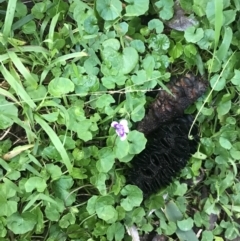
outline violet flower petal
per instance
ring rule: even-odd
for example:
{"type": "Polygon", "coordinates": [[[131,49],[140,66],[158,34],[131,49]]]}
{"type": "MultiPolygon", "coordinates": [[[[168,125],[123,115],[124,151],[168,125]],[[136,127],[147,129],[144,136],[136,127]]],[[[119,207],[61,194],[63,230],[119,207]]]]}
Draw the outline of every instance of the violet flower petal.
{"type": "Polygon", "coordinates": [[[116,133],[120,138],[121,141],[122,139],[122,141],[126,139],[127,137],[126,133],[128,133],[129,132],[128,123],[127,121],[123,119],[123,121],[122,119],[119,123],[115,121],[114,120],[111,124],[111,128],[112,127],[115,129],[116,133]]]}
{"type": "Polygon", "coordinates": [[[118,122],[114,121],[111,123],[111,127],[115,128],[118,124],[118,122]]]}
{"type": "Polygon", "coordinates": [[[125,134],[126,133],[130,132],[129,131],[128,124],[127,120],[124,119],[119,122],[123,127],[124,129],[125,134]]]}
{"type": "Polygon", "coordinates": [[[120,140],[123,141],[127,138],[127,134],[126,136],[125,132],[123,136],[120,136],[120,140]]]}

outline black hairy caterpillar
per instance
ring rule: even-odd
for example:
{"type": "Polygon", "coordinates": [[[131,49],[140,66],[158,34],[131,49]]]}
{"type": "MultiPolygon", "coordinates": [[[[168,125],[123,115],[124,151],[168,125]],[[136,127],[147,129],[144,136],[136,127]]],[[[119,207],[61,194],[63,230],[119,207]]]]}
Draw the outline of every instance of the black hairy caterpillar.
{"type": "Polygon", "coordinates": [[[193,140],[188,139],[188,133],[193,121],[193,117],[190,115],[185,115],[182,117],[177,118],[173,121],[162,125],[147,136],[148,141],[144,150],[133,158],[132,163],[133,167],[130,171],[129,176],[129,182],[139,187],[143,192],[145,196],[147,196],[157,191],[161,188],[169,184],[172,180],[185,166],[191,155],[196,152],[199,139],[198,134],[198,129],[195,124],[192,130],[193,140]]]}
{"type": "Polygon", "coordinates": [[[132,168],[129,172],[128,179],[129,183],[136,185],[143,191],[145,197],[159,190],[160,188],[168,185],[186,165],[191,155],[196,152],[199,140],[198,131],[198,127],[194,125],[191,132],[193,138],[189,140],[188,135],[189,131],[193,122],[193,117],[190,115],[184,115],[184,110],[202,95],[207,89],[207,82],[202,79],[191,74],[187,74],[179,78],[172,79],[167,86],[173,95],[173,96],[162,90],[159,91],[155,100],[150,106],[147,114],[139,124],[137,129],[145,134],[147,141],[146,148],[132,159],[132,168]]]}
{"type": "Polygon", "coordinates": [[[170,82],[166,85],[172,94],[172,95],[168,93],[164,90],[160,90],[157,95],[156,99],[150,106],[146,115],[143,120],[139,122],[137,129],[138,131],[142,132],[147,135],[156,129],[163,123],[169,122],[175,118],[183,115],[184,111],[187,107],[195,102],[206,90],[208,85],[206,81],[199,77],[197,77],[189,73],[179,78],[172,78],[170,82]]]}

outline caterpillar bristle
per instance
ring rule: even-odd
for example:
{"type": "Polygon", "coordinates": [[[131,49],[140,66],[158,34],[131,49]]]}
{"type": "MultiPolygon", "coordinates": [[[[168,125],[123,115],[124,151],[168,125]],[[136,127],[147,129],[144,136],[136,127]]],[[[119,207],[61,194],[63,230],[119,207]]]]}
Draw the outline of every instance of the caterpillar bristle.
{"type": "Polygon", "coordinates": [[[174,121],[161,125],[153,132],[148,135],[146,147],[142,152],[134,157],[132,161],[133,166],[129,173],[128,177],[129,183],[136,185],[143,191],[145,197],[155,192],[169,184],[186,165],[191,155],[196,152],[199,139],[197,126],[195,124],[192,130],[193,140],[188,139],[188,132],[193,121],[193,117],[189,115],[185,115],[182,117],[176,118],[174,121]]]}

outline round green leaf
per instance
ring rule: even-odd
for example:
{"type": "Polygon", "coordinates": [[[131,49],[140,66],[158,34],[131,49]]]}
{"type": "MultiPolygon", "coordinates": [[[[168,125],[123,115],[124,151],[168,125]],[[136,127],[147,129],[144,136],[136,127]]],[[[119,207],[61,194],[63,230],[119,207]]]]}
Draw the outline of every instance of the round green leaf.
{"type": "Polygon", "coordinates": [[[108,94],[104,94],[102,95],[98,98],[96,102],[96,106],[97,108],[101,108],[109,106],[110,104],[115,102],[114,97],[113,99],[112,95],[108,94]]]}
{"type": "Polygon", "coordinates": [[[117,220],[117,213],[113,206],[108,205],[104,205],[101,207],[96,208],[96,212],[99,218],[105,221],[116,220],[117,220]]]}
{"type": "Polygon", "coordinates": [[[57,77],[50,81],[49,85],[48,86],[48,90],[51,95],[58,97],[62,95],[64,95],[70,92],[74,91],[74,85],[72,81],[70,79],[62,77],[57,77]]]}
{"type": "Polygon", "coordinates": [[[195,43],[199,41],[203,38],[204,34],[204,32],[202,28],[195,29],[197,28],[194,27],[191,27],[187,28],[184,34],[184,36],[186,40],[186,41],[190,42],[195,43]]]}
{"type": "Polygon", "coordinates": [[[59,226],[62,228],[66,228],[71,224],[75,224],[76,218],[72,213],[67,213],[67,214],[63,216],[59,222],[59,226]]]}
{"type": "Polygon", "coordinates": [[[207,49],[213,44],[214,40],[214,30],[212,29],[206,29],[204,32],[204,36],[198,43],[199,47],[203,49],[207,49]]]}
{"type": "Polygon", "coordinates": [[[90,127],[92,126],[92,122],[88,119],[84,120],[83,119],[80,123],[80,126],[78,127],[77,132],[79,138],[85,141],[91,140],[92,138],[92,133],[90,131],[90,127]]]}
{"type": "Polygon", "coordinates": [[[210,80],[210,84],[212,88],[216,91],[220,91],[221,90],[225,87],[226,81],[224,77],[219,78],[219,75],[214,75],[210,80]]]}
{"type": "Polygon", "coordinates": [[[100,160],[98,161],[96,166],[99,171],[99,172],[103,172],[107,173],[112,167],[114,163],[115,159],[114,153],[112,152],[112,148],[104,147],[106,148],[102,148],[99,152],[99,156],[100,160]]]}
{"type": "Polygon", "coordinates": [[[131,47],[133,47],[140,53],[144,53],[145,51],[145,46],[143,42],[144,41],[138,40],[137,39],[130,42],[132,43],[130,43],[131,47]]]}
{"type": "Polygon", "coordinates": [[[94,195],[95,196],[93,196],[88,200],[86,209],[90,215],[94,214],[95,210],[95,205],[98,198],[98,197],[94,195]]]}
{"type": "Polygon", "coordinates": [[[232,145],[229,140],[223,137],[220,137],[219,140],[220,145],[224,148],[228,150],[230,150],[232,146],[232,145]]]}
{"type": "Polygon", "coordinates": [[[7,227],[15,234],[23,234],[33,230],[33,229],[37,222],[37,217],[31,213],[30,212],[26,212],[20,215],[19,213],[15,213],[8,218],[7,221],[7,227]]]}
{"type": "Polygon", "coordinates": [[[129,146],[129,153],[132,154],[137,154],[141,152],[145,147],[146,143],[146,139],[143,133],[137,132],[139,131],[133,130],[135,131],[131,131],[128,136],[129,146]]]}
{"type": "Polygon", "coordinates": [[[59,210],[57,206],[51,203],[48,203],[44,211],[45,211],[45,214],[47,218],[51,221],[58,221],[60,217],[60,215],[59,210]]]}
{"type": "Polygon", "coordinates": [[[26,192],[31,192],[35,189],[37,189],[38,192],[43,192],[47,186],[47,185],[45,180],[39,177],[30,177],[26,182],[25,184],[25,188],[26,192]]]}
{"type": "Polygon", "coordinates": [[[57,180],[52,182],[52,190],[54,191],[55,195],[56,196],[65,201],[66,206],[70,206],[75,200],[76,198],[76,194],[74,193],[73,192],[70,196],[70,190],[69,190],[72,186],[74,182],[73,183],[73,179],[69,176],[66,176],[62,175],[60,179],[57,180]]]}
{"type": "Polygon", "coordinates": [[[155,29],[156,31],[156,33],[162,33],[163,29],[164,29],[164,25],[163,25],[162,21],[161,21],[158,19],[154,19],[150,20],[148,24],[148,28],[151,30],[155,29]]]}
{"type": "MultiPolygon", "coordinates": [[[[104,61],[105,62],[109,65],[110,63],[111,67],[111,70],[108,69],[106,72],[103,68],[103,73],[107,72],[108,73],[104,75],[117,75],[122,68],[123,61],[122,60],[122,55],[115,49],[119,47],[118,46],[114,47],[114,48],[110,46],[106,46],[101,53],[101,55],[104,61]]],[[[110,42],[114,44],[115,41],[112,41],[110,42]]]]}
{"type": "Polygon", "coordinates": [[[0,216],[7,216],[7,217],[11,215],[16,212],[18,207],[18,203],[15,201],[8,200],[4,198],[1,198],[0,201],[0,216]]]}
{"type": "Polygon", "coordinates": [[[240,86],[240,70],[236,70],[235,68],[234,73],[234,75],[232,79],[231,78],[231,82],[235,85],[240,86]]]}
{"type": "Polygon", "coordinates": [[[29,90],[28,91],[29,96],[33,99],[44,99],[44,95],[45,96],[47,92],[46,87],[42,85],[37,85],[39,86],[35,89],[36,88],[29,90]]]}
{"type": "Polygon", "coordinates": [[[121,200],[121,204],[120,204],[124,209],[126,211],[130,211],[134,208],[132,207],[136,207],[140,205],[143,199],[143,194],[141,190],[136,186],[132,185],[127,185],[122,189],[121,193],[123,196],[127,196],[127,197],[121,200]]]}
{"type": "Polygon", "coordinates": [[[132,222],[137,223],[142,224],[142,221],[146,215],[146,213],[142,207],[138,207],[134,208],[131,212],[132,222]]]}
{"type": "Polygon", "coordinates": [[[124,227],[121,223],[117,222],[118,223],[114,223],[110,226],[109,227],[107,231],[107,236],[108,240],[113,240],[113,239],[117,241],[125,240],[123,239],[124,237],[125,231],[124,227]]]}
{"type": "Polygon", "coordinates": [[[84,30],[89,34],[94,34],[98,32],[99,28],[97,24],[97,19],[96,17],[91,15],[92,16],[90,16],[86,19],[85,19],[84,23],[83,27],[84,25],[84,30]]]}
{"type": "Polygon", "coordinates": [[[114,26],[114,27],[116,31],[119,36],[123,36],[127,33],[129,25],[128,27],[128,24],[126,22],[122,22],[118,24],[114,26]]]}
{"type": "Polygon", "coordinates": [[[120,42],[116,39],[110,38],[106,40],[102,43],[103,48],[111,47],[113,49],[117,51],[120,49],[120,42]]]}
{"type": "Polygon", "coordinates": [[[104,220],[107,221],[111,221],[115,219],[116,222],[117,216],[117,212],[113,206],[112,205],[114,204],[114,200],[112,196],[102,196],[96,200],[96,202],[95,206],[96,212],[99,218],[104,220]]]}
{"type": "Polygon", "coordinates": [[[191,218],[187,218],[189,219],[178,221],[177,220],[177,224],[180,230],[185,231],[191,230],[193,226],[193,220],[191,218]]]}
{"type": "Polygon", "coordinates": [[[34,21],[31,21],[23,25],[22,30],[25,34],[31,34],[35,33],[36,29],[36,25],[34,21]]]}
{"type": "Polygon", "coordinates": [[[204,160],[207,158],[207,155],[204,154],[198,151],[192,156],[197,159],[204,160]]]}
{"type": "Polygon", "coordinates": [[[231,148],[230,153],[230,154],[232,157],[233,158],[237,160],[239,160],[240,158],[240,151],[236,150],[235,148],[231,148]]]}
{"type": "Polygon", "coordinates": [[[235,239],[239,237],[239,229],[238,229],[233,225],[235,224],[230,224],[227,228],[225,234],[226,239],[231,240],[235,239]]]}
{"type": "Polygon", "coordinates": [[[40,19],[42,19],[44,16],[43,12],[44,13],[45,13],[47,9],[47,4],[44,2],[40,2],[35,4],[34,3],[33,9],[32,7],[31,12],[35,18],[40,19]]]}
{"type": "Polygon", "coordinates": [[[146,83],[147,76],[146,71],[142,69],[138,71],[136,71],[136,74],[138,75],[132,75],[132,78],[131,78],[134,84],[136,85],[140,85],[144,84],[145,81],[146,83]]]}
{"type": "Polygon", "coordinates": [[[168,235],[171,235],[175,233],[177,229],[177,226],[175,222],[173,222],[169,221],[168,225],[166,225],[165,233],[168,235]]]}
{"type": "Polygon", "coordinates": [[[176,186],[177,186],[175,191],[174,194],[174,195],[179,196],[185,196],[183,195],[187,192],[188,186],[187,188],[187,184],[184,183],[180,184],[179,181],[175,181],[176,186]]]}
{"type": "MultiPolygon", "coordinates": [[[[202,235],[202,239],[200,240],[205,241],[210,241],[214,240],[214,236],[212,231],[206,230],[204,231],[203,231],[202,235]]],[[[223,239],[221,238],[219,240],[220,241],[223,239]]],[[[217,239],[215,239],[216,241],[217,241],[217,239]]]]}
{"type": "Polygon", "coordinates": [[[121,159],[126,156],[129,152],[129,144],[127,140],[121,141],[119,137],[117,137],[114,148],[114,151],[116,158],[121,159]]]}
{"type": "Polygon", "coordinates": [[[129,3],[131,4],[127,5],[126,10],[126,16],[137,16],[142,15],[148,10],[149,6],[149,0],[126,0],[124,1],[129,3]]]}
{"type": "Polygon", "coordinates": [[[164,34],[159,34],[155,35],[152,35],[151,39],[150,40],[149,48],[153,48],[156,51],[164,51],[164,53],[165,53],[167,49],[168,49],[170,45],[170,41],[168,37],[164,34]]]}
{"type": "MultiPolygon", "coordinates": [[[[146,101],[145,97],[143,95],[139,95],[137,96],[133,94],[126,94],[127,98],[127,100],[124,106],[124,107],[128,113],[131,113],[131,119],[135,122],[142,120],[143,116],[144,118],[145,110],[144,106],[146,102],[146,101]]],[[[133,77],[134,81],[142,81],[141,76],[141,72],[137,72],[139,73],[139,76],[137,77],[133,77]]],[[[148,82],[147,84],[149,84],[148,82]]]]}
{"type": "Polygon", "coordinates": [[[96,3],[96,8],[100,16],[105,20],[110,21],[115,19],[120,16],[122,9],[122,5],[121,1],[117,0],[97,0],[96,3]]]}
{"type": "Polygon", "coordinates": [[[79,180],[83,179],[86,179],[88,176],[85,174],[87,170],[83,168],[81,168],[73,167],[71,173],[70,173],[73,178],[76,179],[81,179],[79,180]]]}
{"type": "Polygon", "coordinates": [[[137,52],[135,48],[131,47],[126,47],[123,51],[122,57],[123,63],[123,67],[122,72],[123,74],[127,74],[131,72],[134,69],[138,62],[138,57],[139,57],[137,52]]]}
{"type": "Polygon", "coordinates": [[[173,16],[173,6],[174,4],[173,0],[160,0],[162,1],[158,1],[154,4],[160,9],[159,14],[160,18],[162,18],[164,20],[168,20],[172,18],[173,16]]]}
{"type": "Polygon", "coordinates": [[[171,57],[174,59],[178,58],[182,55],[183,51],[183,47],[181,43],[176,43],[173,47],[169,52],[171,57]]]}
{"type": "Polygon", "coordinates": [[[99,190],[100,194],[105,195],[106,195],[107,191],[106,183],[107,177],[108,176],[104,173],[98,173],[100,174],[96,174],[90,178],[90,182],[99,190]]]}
{"type": "Polygon", "coordinates": [[[220,116],[222,116],[228,113],[229,113],[229,112],[231,108],[231,102],[230,100],[225,102],[220,102],[217,107],[217,111],[220,116]]]}

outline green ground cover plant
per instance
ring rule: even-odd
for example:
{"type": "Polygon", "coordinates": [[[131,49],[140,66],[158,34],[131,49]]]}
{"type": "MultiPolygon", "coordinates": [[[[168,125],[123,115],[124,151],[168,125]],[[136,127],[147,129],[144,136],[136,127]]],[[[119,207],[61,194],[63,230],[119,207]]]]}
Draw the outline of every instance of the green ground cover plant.
{"type": "Polygon", "coordinates": [[[130,232],[136,227],[140,236],[154,231],[170,240],[205,241],[239,240],[240,235],[240,98],[240,2],[236,0],[179,0],[179,6],[172,0],[68,0],[47,0],[24,3],[16,0],[0,0],[0,130],[0,241],[53,241],[130,240],[134,235],[130,232]],[[201,137],[198,149],[180,175],[173,183],[144,201],[142,191],[135,186],[126,184],[126,171],[131,164],[131,159],[145,148],[146,140],[144,135],[136,130],[136,123],[144,118],[146,106],[153,100],[146,93],[156,88],[163,88],[173,74],[180,75],[188,71],[205,76],[209,83],[209,91],[185,112],[195,114],[201,137]],[[110,123],[123,119],[128,121],[129,132],[125,141],[121,141],[110,123]]]}

